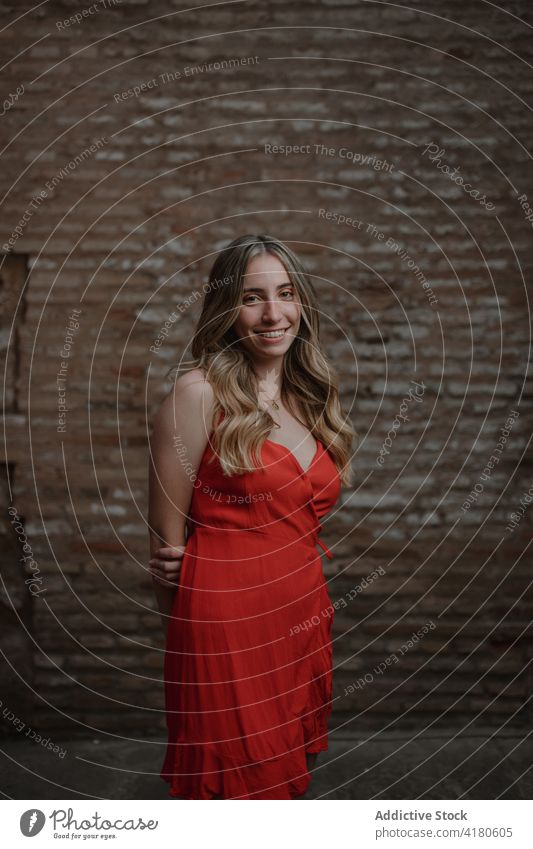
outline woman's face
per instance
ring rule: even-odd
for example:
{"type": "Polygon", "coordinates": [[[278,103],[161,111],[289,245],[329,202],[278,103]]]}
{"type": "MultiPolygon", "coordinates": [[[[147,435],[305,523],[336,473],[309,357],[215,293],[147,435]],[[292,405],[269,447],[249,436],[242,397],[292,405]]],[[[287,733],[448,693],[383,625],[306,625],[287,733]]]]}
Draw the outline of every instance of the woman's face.
{"type": "Polygon", "coordinates": [[[293,342],[298,332],[300,322],[301,308],[296,289],[292,284],[282,263],[276,256],[266,253],[254,257],[249,261],[244,278],[244,288],[241,308],[234,325],[234,329],[242,344],[255,359],[273,359],[282,358],[293,342]]]}

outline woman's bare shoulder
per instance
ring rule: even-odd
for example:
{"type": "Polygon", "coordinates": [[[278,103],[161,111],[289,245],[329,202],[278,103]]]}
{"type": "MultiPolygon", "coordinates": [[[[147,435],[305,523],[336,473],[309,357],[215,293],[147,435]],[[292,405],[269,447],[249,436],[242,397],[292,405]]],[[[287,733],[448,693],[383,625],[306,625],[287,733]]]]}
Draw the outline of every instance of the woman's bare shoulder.
{"type": "Polygon", "coordinates": [[[203,370],[198,367],[183,374],[176,379],[172,388],[162,401],[156,415],[156,420],[169,424],[175,425],[177,419],[185,420],[210,421],[214,408],[215,396],[210,383],[206,380],[203,370]]]}
{"type": "Polygon", "coordinates": [[[201,368],[195,368],[186,372],[177,378],[174,384],[175,388],[183,389],[187,387],[200,384],[205,387],[212,390],[211,385],[207,379],[204,370],[201,368]]]}

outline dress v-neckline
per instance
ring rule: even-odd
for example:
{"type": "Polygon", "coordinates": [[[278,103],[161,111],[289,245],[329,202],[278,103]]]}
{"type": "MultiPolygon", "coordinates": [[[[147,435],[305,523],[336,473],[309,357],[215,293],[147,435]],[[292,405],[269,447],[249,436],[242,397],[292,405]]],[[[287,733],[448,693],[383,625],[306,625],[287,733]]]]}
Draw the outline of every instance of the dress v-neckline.
{"type": "Polygon", "coordinates": [[[306,470],[304,470],[301,464],[291,449],[290,449],[285,445],[276,441],[270,439],[266,439],[265,442],[271,443],[271,444],[279,446],[289,453],[298,467],[301,475],[307,477],[309,472],[317,457],[319,450],[321,444],[319,440],[315,438],[316,448],[313,456],[306,470]]]}

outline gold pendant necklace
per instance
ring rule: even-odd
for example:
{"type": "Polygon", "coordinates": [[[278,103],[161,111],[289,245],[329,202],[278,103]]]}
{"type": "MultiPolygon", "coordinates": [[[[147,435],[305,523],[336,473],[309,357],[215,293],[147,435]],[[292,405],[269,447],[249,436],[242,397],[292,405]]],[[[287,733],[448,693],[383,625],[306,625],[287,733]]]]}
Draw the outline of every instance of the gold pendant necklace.
{"type": "MultiPolygon", "coordinates": [[[[269,400],[269,405],[273,407],[275,410],[279,411],[280,408],[278,403],[276,399],[266,399],[269,400]]],[[[273,419],[273,423],[276,428],[281,428],[281,424],[277,422],[273,419]]]]}

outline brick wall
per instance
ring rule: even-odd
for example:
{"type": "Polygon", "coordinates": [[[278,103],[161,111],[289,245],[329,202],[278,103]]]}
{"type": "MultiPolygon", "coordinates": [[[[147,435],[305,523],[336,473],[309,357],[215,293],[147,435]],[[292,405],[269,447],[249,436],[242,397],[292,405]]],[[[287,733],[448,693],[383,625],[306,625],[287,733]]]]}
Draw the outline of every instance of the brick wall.
{"type": "Polygon", "coordinates": [[[212,6],[166,2],[48,3],[33,10],[27,1],[1,4],[9,25],[2,33],[5,150],[2,155],[3,347],[6,356],[4,532],[5,622],[1,646],[11,661],[9,706],[37,726],[57,733],[133,732],[159,735],[164,730],[161,628],[147,571],[147,423],[168,388],[163,375],[186,351],[200,306],[197,297],[216,251],[242,232],[268,232],[288,242],[305,260],[320,294],[323,345],[340,373],[344,403],[362,439],[354,461],[355,483],[325,527],[336,557],[325,565],[335,606],[335,727],[422,726],[432,722],[530,723],[533,690],[529,548],[533,510],[518,511],[531,483],[531,378],[528,373],[531,230],[527,205],[531,201],[531,10],[526,0],[510,0],[503,10],[477,0],[389,4],[366,2],[229,3],[212,6]],[[6,508],[11,499],[21,518],[36,566],[22,568],[6,508]],[[158,339],[176,304],[189,298],[190,304],[158,339]],[[32,595],[25,580],[38,576],[32,595]],[[513,510],[520,520],[506,531],[513,510]]]}

